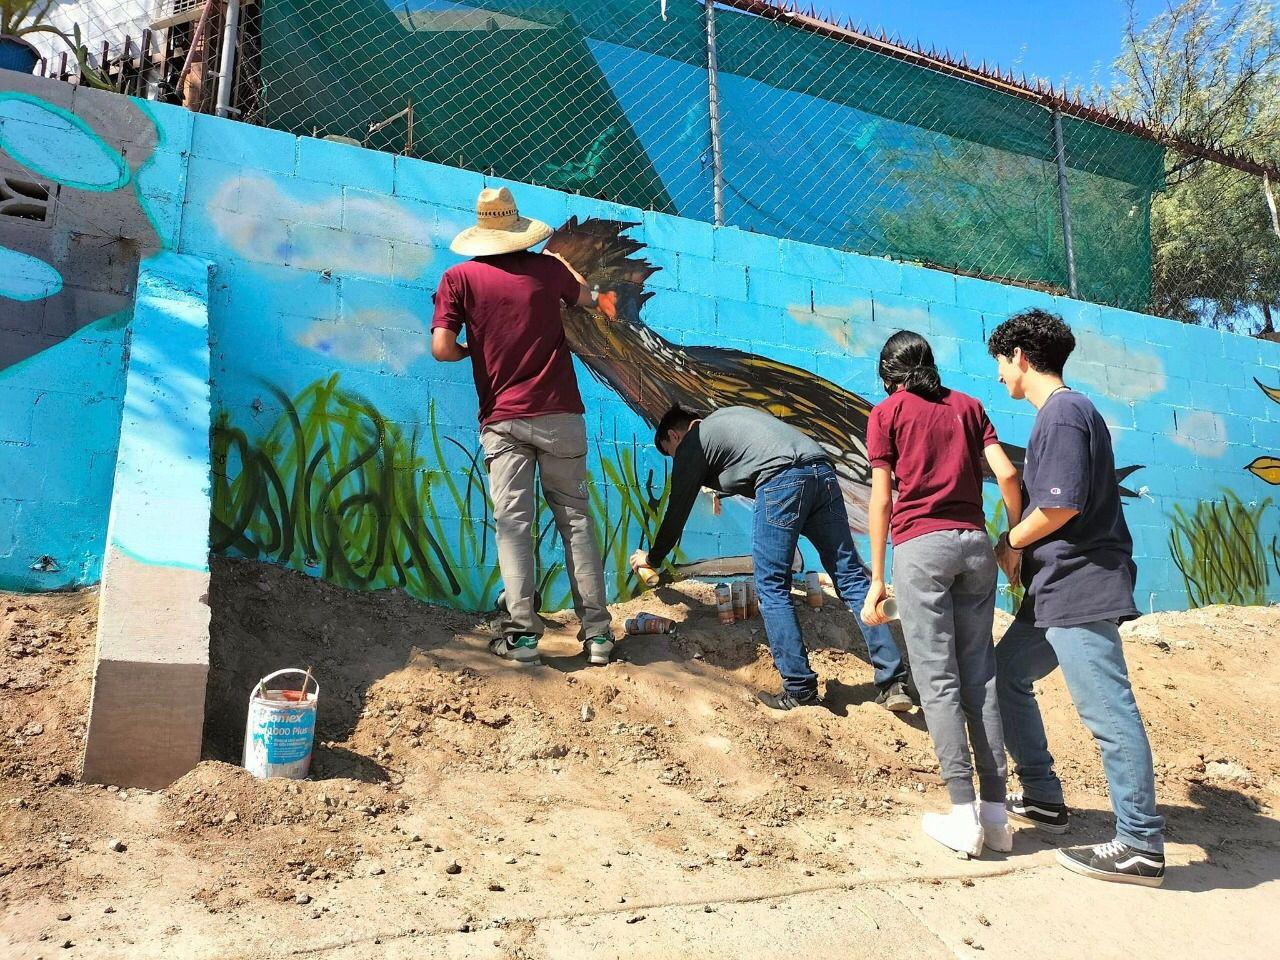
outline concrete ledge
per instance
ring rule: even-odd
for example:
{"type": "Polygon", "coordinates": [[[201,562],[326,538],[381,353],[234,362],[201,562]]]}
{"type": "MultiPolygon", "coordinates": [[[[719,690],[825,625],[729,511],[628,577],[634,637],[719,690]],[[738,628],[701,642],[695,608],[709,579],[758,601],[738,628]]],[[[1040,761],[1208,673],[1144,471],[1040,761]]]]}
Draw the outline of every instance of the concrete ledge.
{"type": "Polygon", "coordinates": [[[85,780],[156,789],[167,785],[196,765],[200,756],[209,643],[208,552],[210,502],[208,293],[209,263],[192,257],[163,253],[142,263],[132,324],[123,413],[99,603],[97,658],[83,766],[85,780]]]}

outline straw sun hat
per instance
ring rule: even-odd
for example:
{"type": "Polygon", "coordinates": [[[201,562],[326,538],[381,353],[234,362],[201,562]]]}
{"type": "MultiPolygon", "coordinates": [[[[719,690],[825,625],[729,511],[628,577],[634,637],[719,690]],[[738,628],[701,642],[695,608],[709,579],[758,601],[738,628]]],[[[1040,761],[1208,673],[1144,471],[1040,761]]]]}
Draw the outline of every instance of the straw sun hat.
{"type": "Polygon", "coordinates": [[[520,216],[515,200],[509,189],[503,187],[498,189],[486,188],[480,192],[476,205],[477,225],[463,230],[452,241],[449,249],[466,256],[488,256],[525,250],[549,238],[553,231],[551,227],[540,221],[520,216]]]}

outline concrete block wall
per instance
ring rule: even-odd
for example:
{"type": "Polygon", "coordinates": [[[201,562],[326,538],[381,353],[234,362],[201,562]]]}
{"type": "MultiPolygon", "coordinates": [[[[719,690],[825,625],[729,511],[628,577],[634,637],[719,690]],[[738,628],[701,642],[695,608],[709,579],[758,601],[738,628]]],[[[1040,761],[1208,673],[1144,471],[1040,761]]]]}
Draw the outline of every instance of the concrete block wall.
{"type": "Polygon", "coordinates": [[[139,263],[162,245],[136,188],[145,161],[155,147],[155,127],[144,119],[143,106],[126,99],[5,71],[0,80],[0,589],[53,590],[99,579],[118,437],[129,321],[139,263]]]}
{"type": "MultiPolygon", "coordinates": [[[[458,260],[447,244],[467,224],[478,189],[503,182],[456,169],[150,106],[155,141],[138,178],[150,222],[166,247],[212,263],[210,318],[213,431],[214,549],[284,563],[362,590],[401,585],[418,597],[465,606],[484,606],[496,592],[492,547],[476,463],[475,398],[466,364],[436,364],[428,353],[431,294],[443,270],[458,260]],[[285,541],[274,532],[282,517],[314,517],[285,541]],[[357,483],[385,495],[376,507],[349,499],[357,483]],[[318,464],[308,483],[296,484],[298,462],[318,464]]],[[[628,329],[661,346],[664,363],[683,363],[718,397],[790,407],[798,389],[836,415],[881,397],[874,360],[884,339],[899,328],[915,329],[931,339],[947,382],[985,402],[1003,440],[1025,444],[1034,417],[1030,406],[1008,400],[982,341],[1012,311],[1035,305],[1063,313],[1080,340],[1067,379],[1094,398],[1113,429],[1119,464],[1141,467],[1127,476],[1127,514],[1137,542],[1140,607],[1154,611],[1230,597],[1204,573],[1224,568],[1246,587],[1236,599],[1280,598],[1275,471],[1268,458],[1280,455],[1280,405],[1261,387],[1280,388],[1280,346],[999,284],[709,225],[525,185],[511,184],[524,212],[560,227],[573,218],[625,222],[625,236],[643,246],[630,256],[660,268],[645,281],[646,301],[628,329]],[[1257,535],[1217,536],[1223,519],[1257,535]],[[777,363],[794,369],[790,380],[777,374],[777,363]]],[[[593,449],[590,464],[600,512],[616,519],[663,485],[666,462],[651,447],[650,411],[619,382],[616,365],[639,363],[646,354],[629,349],[609,358],[584,346],[579,367],[593,449]]],[[[731,502],[717,516],[706,501],[697,507],[683,546],[686,559],[742,555],[749,550],[749,511],[731,502]]],[[[631,512],[622,536],[627,553],[641,536],[642,520],[631,512]]],[[[675,391],[661,368],[646,370],[647,381],[675,391]]],[[[542,557],[553,574],[558,554],[549,546],[542,557]]],[[[855,422],[846,439],[851,450],[860,442],[855,422]]],[[[628,587],[614,565],[611,586],[628,587]]]]}

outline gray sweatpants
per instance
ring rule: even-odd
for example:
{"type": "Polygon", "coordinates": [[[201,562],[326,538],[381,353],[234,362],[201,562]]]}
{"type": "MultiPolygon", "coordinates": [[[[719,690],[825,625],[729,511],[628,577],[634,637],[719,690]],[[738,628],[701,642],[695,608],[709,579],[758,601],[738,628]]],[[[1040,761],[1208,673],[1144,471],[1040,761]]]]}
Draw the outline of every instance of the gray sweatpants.
{"type": "Polygon", "coordinates": [[[536,521],[535,472],[563,543],[565,564],[576,610],[581,622],[579,640],[611,635],[611,616],[606,604],[603,566],[588,505],[586,460],[587,446],[584,418],[576,414],[554,414],[501,421],[484,425],[480,437],[489,474],[490,495],[493,503],[499,562],[504,583],[507,613],[503,626],[504,633],[542,636],[545,626],[537,611],[533,532],[536,521]]]}
{"type": "Polygon", "coordinates": [[[997,571],[993,548],[984,530],[943,530],[916,537],[893,549],[892,575],[912,674],[919,692],[925,719],[952,802],[958,804],[974,801],[973,771],[976,763],[982,800],[1004,802],[1007,770],[1002,726],[996,691],[994,646],[992,637],[997,571]]]}

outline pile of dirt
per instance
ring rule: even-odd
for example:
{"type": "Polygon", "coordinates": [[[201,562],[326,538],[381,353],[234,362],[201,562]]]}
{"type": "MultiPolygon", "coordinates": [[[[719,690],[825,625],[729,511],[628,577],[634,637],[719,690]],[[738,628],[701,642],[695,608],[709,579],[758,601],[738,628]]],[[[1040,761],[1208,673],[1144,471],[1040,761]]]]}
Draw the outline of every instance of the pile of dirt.
{"type": "MultiPolygon", "coordinates": [[[[762,888],[789,888],[861,871],[853,851],[916,836],[901,815],[946,802],[921,715],[893,716],[875,705],[871,668],[855,620],[831,598],[817,611],[796,599],[827,707],[775,716],[754,702],[755,689],[778,687],[759,619],[722,626],[710,584],[680,582],[613,608],[618,623],[644,609],[677,620],[677,633],[625,638],[618,661],[603,669],[586,665],[571,614],[551,615],[541,668],[518,669],[487,654],[492,619],[422,604],[396,592],[354,594],[289,570],[243,561],[217,561],[211,591],[213,629],[204,762],[164,791],[119,790],[75,783],[91,686],[95,593],[0,598],[0,919],[22,902],[42,904],[12,942],[47,934],[60,906],[80,902],[134,911],[101,948],[133,943],[131,929],[164,930],[168,910],[184,916],[183,937],[209,917],[289,925],[291,910],[371,931],[406,922],[470,930],[492,913],[496,891],[528,914],[687,888],[735,896],[745,868],[762,888]],[[238,768],[248,697],[258,678],[282,667],[311,667],[321,689],[312,777],[306,782],[257,781],[238,768]],[[406,891],[429,897],[429,907],[396,906],[406,891]]],[[[1280,626],[1277,608],[1214,608],[1145,618],[1123,628],[1132,676],[1156,754],[1159,794],[1173,837],[1201,835],[1209,823],[1254,832],[1280,800],[1280,666],[1273,648],[1280,626]]],[[[1056,674],[1039,686],[1046,726],[1073,803],[1098,810],[1106,791],[1097,754],[1056,674]]],[[[910,869],[922,869],[922,853],[884,853],[910,869]]],[[[1085,814],[1083,823],[1102,831],[1106,816],[1085,814]]]]}

